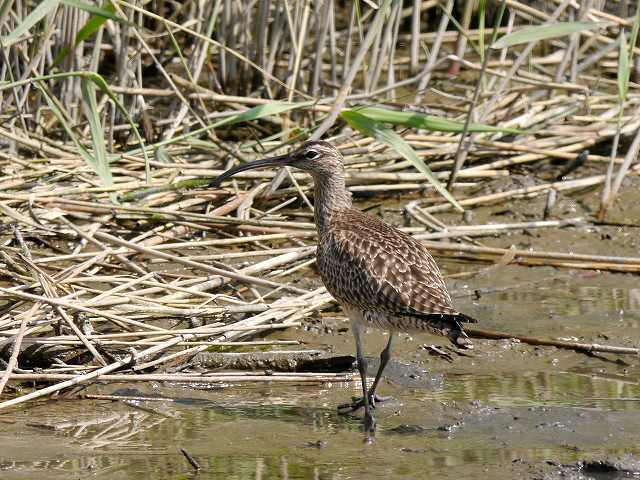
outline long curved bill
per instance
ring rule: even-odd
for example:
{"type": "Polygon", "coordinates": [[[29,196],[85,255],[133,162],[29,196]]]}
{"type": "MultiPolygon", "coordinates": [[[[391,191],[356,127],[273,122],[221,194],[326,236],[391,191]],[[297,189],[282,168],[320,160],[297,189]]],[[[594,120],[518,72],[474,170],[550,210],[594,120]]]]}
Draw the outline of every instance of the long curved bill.
{"type": "Polygon", "coordinates": [[[280,167],[289,165],[291,161],[291,155],[283,155],[254,161],[229,169],[214,179],[208,185],[212,187],[217,187],[224,181],[236,174],[240,172],[265,167],[278,166],[280,167]]]}

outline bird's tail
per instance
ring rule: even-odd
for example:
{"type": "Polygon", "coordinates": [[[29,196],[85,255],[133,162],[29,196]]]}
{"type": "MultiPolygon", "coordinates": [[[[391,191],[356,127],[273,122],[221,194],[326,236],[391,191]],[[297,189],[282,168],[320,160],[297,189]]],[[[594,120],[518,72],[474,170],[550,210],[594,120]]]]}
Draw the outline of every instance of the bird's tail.
{"type": "Polygon", "coordinates": [[[447,336],[454,345],[460,348],[468,349],[472,349],[473,345],[463,328],[463,323],[479,323],[476,319],[460,313],[453,313],[449,314],[439,313],[437,314],[423,314],[418,317],[423,320],[416,329],[424,331],[427,330],[437,334],[447,336]]]}
{"type": "Polygon", "coordinates": [[[476,319],[461,313],[458,313],[456,316],[458,321],[464,323],[478,323],[478,320],[476,319]]]}

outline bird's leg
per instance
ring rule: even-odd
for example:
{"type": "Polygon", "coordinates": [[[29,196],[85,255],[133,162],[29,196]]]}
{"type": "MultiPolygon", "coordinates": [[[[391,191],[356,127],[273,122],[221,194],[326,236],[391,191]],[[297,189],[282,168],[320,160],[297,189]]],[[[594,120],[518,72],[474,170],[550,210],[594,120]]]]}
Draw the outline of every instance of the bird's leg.
{"type": "Polygon", "coordinates": [[[373,432],[375,431],[375,420],[371,411],[371,406],[368,399],[367,380],[366,372],[367,366],[364,354],[364,349],[362,335],[363,326],[358,323],[354,323],[352,328],[354,333],[356,348],[356,355],[358,364],[358,368],[360,375],[362,384],[363,396],[363,400],[365,412],[364,429],[366,433],[373,432]]]}
{"type": "Polygon", "coordinates": [[[379,397],[375,394],[378,384],[381,379],[384,370],[390,359],[391,355],[391,347],[394,334],[393,332],[389,332],[389,337],[388,342],[386,346],[380,355],[380,364],[373,384],[368,393],[369,402],[373,405],[378,402],[382,402],[389,399],[391,397],[379,397]]]}
{"type": "Polygon", "coordinates": [[[364,352],[362,334],[363,327],[360,323],[353,322],[352,327],[355,339],[356,347],[356,354],[358,369],[360,374],[362,385],[363,395],[362,399],[351,404],[347,404],[338,406],[339,413],[347,413],[355,411],[364,405],[365,413],[365,421],[364,428],[366,433],[375,433],[375,419],[372,413],[369,398],[366,379],[366,361],[364,356],[364,352]]]}
{"type": "MultiPolygon", "coordinates": [[[[373,385],[363,397],[353,397],[353,402],[348,404],[343,404],[338,407],[339,413],[352,413],[365,406],[364,401],[365,396],[371,408],[375,408],[376,403],[381,403],[392,398],[390,397],[381,397],[376,395],[376,389],[382,377],[383,372],[391,357],[391,346],[394,333],[390,331],[388,343],[380,355],[380,364],[373,385]]],[[[358,365],[360,365],[361,361],[358,361],[358,365]]]]}

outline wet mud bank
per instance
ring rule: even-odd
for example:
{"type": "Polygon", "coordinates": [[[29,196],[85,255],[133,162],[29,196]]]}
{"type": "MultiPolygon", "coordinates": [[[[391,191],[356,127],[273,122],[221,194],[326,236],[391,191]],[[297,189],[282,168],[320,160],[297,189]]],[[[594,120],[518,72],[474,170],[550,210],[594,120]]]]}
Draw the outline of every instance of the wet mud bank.
{"type": "MultiPolygon", "coordinates": [[[[4,479],[67,478],[81,475],[109,479],[142,478],[165,479],[193,477],[194,471],[179,449],[184,448],[202,466],[196,478],[331,479],[372,478],[404,479],[422,478],[469,478],[610,479],[635,478],[640,450],[640,364],[636,356],[578,352],[551,347],[533,346],[518,341],[474,339],[473,351],[460,351],[448,346],[446,340],[425,335],[400,334],[379,393],[393,398],[377,406],[378,431],[374,445],[364,445],[360,417],[337,416],[336,406],[359,392],[358,382],[329,382],[318,385],[264,383],[244,387],[230,382],[212,386],[163,383],[93,384],[0,414],[0,477],[4,479]]],[[[640,287],[637,274],[542,266],[461,261],[443,256],[439,259],[457,307],[480,320],[483,328],[545,338],[636,347],[640,336],[640,287]]],[[[334,307],[306,319],[300,327],[270,332],[263,338],[284,342],[298,339],[309,353],[279,356],[276,350],[303,349],[299,346],[265,346],[262,352],[207,352],[194,359],[191,368],[292,370],[312,368],[351,369],[354,346],[347,319],[334,307]]],[[[637,229],[614,226],[570,227],[545,231],[521,231],[483,239],[484,245],[637,256],[637,229]]],[[[372,375],[388,335],[371,329],[366,333],[366,347],[372,375]]],[[[513,220],[539,210],[542,201],[513,204],[503,218],[513,220]]],[[[567,203],[568,214],[588,213],[590,196],[567,203]]],[[[634,221],[636,204],[629,202],[629,208],[618,213],[620,222],[634,221]]],[[[477,209],[474,221],[496,218],[496,208],[477,209]]],[[[27,392],[30,384],[12,385],[16,394],[27,392]]],[[[304,280],[312,287],[317,280],[310,269],[304,280]]]]}

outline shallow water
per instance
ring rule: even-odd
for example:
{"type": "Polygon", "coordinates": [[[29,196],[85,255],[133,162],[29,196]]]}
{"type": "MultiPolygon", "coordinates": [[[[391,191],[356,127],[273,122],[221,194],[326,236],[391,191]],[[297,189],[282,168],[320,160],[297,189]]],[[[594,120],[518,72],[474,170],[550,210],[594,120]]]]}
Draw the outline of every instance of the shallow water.
{"type": "MultiPolygon", "coordinates": [[[[446,340],[425,335],[399,335],[380,393],[394,398],[376,408],[378,430],[374,444],[364,444],[360,418],[337,416],[336,405],[359,393],[359,383],[336,383],[319,386],[279,384],[206,389],[164,384],[91,385],[80,393],[161,396],[170,400],[116,402],[69,398],[30,404],[28,408],[0,413],[0,480],[91,478],[104,479],[349,479],[480,478],[495,479],[534,478],[538,479],[583,478],[614,480],[633,478],[622,473],[569,470],[562,466],[590,459],[640,457],[640,361],[637,356],[588,355],[549,347],[534,347],[511,341],[474,340],[475,349],[463,357],[448,349],[446,340]],[[187,450],[203,468],[196,474],[179,449],[187,450]],[[424,348],[435,344],[451,356],[451,361],[424,348]]],[[[640,336],[640,283],[637,275],[537,267],[496,267],[466,279],[447,281],[458,309],[481,320],[480,328],[546,338],[562,338],[584,342],[637,347],[640,336]]],[[[638,228],[592,227],[511,233],[482,239],[485,245],[587,253],[639,256],[638,228]]],[[[303,339],[309,349],[326,349],[337,355],[353,354],[354,346],[347,322],[338,312],[308,319],[304,328],[275,333],[271,338],[303,339]]],[[[637,188],[624,190],[613,220],[634,223],[640,216],[637,188]]],[[[561,196],[557,209],[569,215],[585,215],[597,207],[596,196],[587,194],[580,202],[561,196]]],[[[521,212],[543,212],[544,199],[512,201],[508,222],[530,218],[521,212]]],[[[366,343],[374,374],[378,354],[388,339],[383,332],[369,331],[366,343]]],[[[440,261],[446,274],[483,269],[488,265],[440,261]]],[[[501,221],[496,206],[474,210],[474,222],[501,221]]],[[[309,287],[319,286],[319,278],[312,274],[303,276],[309,287]]],[[[446,221],[460,223],[453,215],[446,221]]]]}
{"type": "MultiPolygon", "coordinates": [[[[92,385],[84,393],[159,395],[174,401],[117,402],[73,399],[44,402],[0,415],[0,477],[4,480],[42,478],[154,478],[298,479],[403,478],[551,478],[546,461],[569,464],[586,458],[619,457],[627,453],[640,455],[640,370],[637,357],[608,355],[592,356],[545,347],[532,347],[510,341],[474,341],[476,349],[465,357],[452,353],[453,361],[429,354],[422,346],[445,342],[427,335],[401,336],[380,392],[395,398],[377,408],[378,431],[374,445],[364,444],[359,418],[337,416],[334,406],[359,392],[357,383],[316,386],[291,385],[231,386],[207,390],[167,385],[92,385]],[[197,476],[178,449],[185,448],[202,466],[197,476]]],[[[460,309],[483,320],[482,327],[536,336],[578,338],[582,341],[631,346],[640,336],[640,290],[635,276],[542,268],[503,267],[489,275],[449,283],[460,309]]],[[[352,354],[352,336],[330,328],[347,325],[345,319],[325,318],[330,334],[321,329],[280,332],[280,338],[304,337],[311,349],[332,345],[337,354],[352,354]]],[[[367,349],[372,356],[384,346],[386,334],[372,330],[367,337],[367,349]]],[[[590,474],[583,478],[626,478],[622,474],[590,474]]]]}

